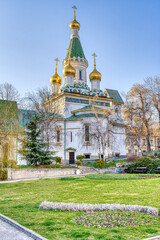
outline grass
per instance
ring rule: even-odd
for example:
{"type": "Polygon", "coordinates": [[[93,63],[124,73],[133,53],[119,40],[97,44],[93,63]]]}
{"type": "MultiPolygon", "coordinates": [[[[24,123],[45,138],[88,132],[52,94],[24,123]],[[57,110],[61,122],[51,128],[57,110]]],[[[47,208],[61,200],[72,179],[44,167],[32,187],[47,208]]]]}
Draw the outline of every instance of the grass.
{"type": "Polygon", "coordinates": [[[94,162],[89,162],[84,165],[86,165],[91,166],[97,168],[101,168],[102,169],[103,168],[116,167],[116,163],[123,163],[128,161],[125,159],[121,160],[112,160],[108,162],[107,161],[104,165],[100,166],[98,165],[94,162]]]}
{"type": "Polygon", "coordinates": [[[155,178],[159,178],[160,176],[159,174],[95,174],[91,175],[86,175],[85,178],[93,179],[102,180],[123,180],[123,179],[125,180],[129,179],[127,180],[136,179],[144,179],[155,178]]]}
{"type": "Polygon", "coordinates": [[[13,219],[23,225],[42,235],[50,240],[70,240],[96,240],[100,239],[107,240],[132,240],[138,240],[152,236],[160,235],[160,221],[157,223],[139,226],[127,227],[120,229],[97,229],[79,225],[72,221],[76,217],[81,215],[83,213],[75,212],[67,212],[38,209],[39,204],[43,201],[84,203],[106,203],[133,204],[143,205],[160,208],[160,177],[141,179],[136,175],[119,174],[117,180],[115,175],[110,175],[109,173],[108,178],[104,179],[104,175],[97,175],[97,180],[94,176],[80,177],[73,180],[73,178],[63,181],[60,179],[42,179],[36,180],[2,184],[0,184],[0,213],[1,213],[13,219]],[[133,179],[133,176],[137,176],[137,178],[133,179]]]}

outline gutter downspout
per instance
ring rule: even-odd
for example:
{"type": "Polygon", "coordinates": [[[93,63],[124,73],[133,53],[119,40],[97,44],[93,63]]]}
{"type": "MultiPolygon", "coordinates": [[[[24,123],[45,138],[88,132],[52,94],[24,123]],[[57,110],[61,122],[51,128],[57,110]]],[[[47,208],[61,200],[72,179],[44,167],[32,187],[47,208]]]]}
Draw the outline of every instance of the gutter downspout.
{"type": "Polygon", "coordinates": [[[64,165],[66,165],[66,120],[64,120],[64,165]]]}

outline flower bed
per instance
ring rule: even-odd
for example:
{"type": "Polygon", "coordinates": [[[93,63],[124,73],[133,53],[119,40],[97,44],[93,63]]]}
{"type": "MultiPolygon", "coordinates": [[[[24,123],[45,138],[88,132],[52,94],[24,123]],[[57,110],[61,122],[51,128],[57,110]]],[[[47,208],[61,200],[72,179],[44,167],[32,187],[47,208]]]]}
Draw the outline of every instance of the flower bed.
{"type": "Polygon", "coordinates": [[[89,213],[85,213],[82,215],[75,217],[72,221],[78,224],[79,225],[88,226],[86,227],[105,228],[121,228],[129,226],[137,226],[149,224],[152,222],[153,223],[157,223],[159,218],[156,216],[154,216],[138,212],[131,212],[125,211],[127,212],[117,211],[112,212],[114,211],[107,210],[106,212],[99,212],[89,213]]]}
{"type": "Polygon", "coordinates": [[[99,212],[107,210],[114,211],[122,211],[139,212],[146,213],[151,215],[158,216],[158,208],[156,208],[145,206],[133,205],[115,204],[85,204],[71,203],[67,203],[49,202],[45,201],[41,203],[39,207],[41,209],[50,209],[55,210],[70,211],[89,212],[99,212]]]}

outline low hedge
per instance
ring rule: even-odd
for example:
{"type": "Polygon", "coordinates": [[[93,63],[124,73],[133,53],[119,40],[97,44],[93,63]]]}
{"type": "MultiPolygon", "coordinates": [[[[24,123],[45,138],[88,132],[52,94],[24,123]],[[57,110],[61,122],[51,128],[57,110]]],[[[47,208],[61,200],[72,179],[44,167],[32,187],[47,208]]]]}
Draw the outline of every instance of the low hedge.
{"type": "Polygon", "coordinates": [[[156,167],[160,167],[160,159],[155,159],[148,157],[142,157],[138,159],[137,159],[135,163],[127,165],[128,169],[127,170],[128,173],[133,173],[136,168],[139,167],[146,167],[146,171],[147,169],[146,173],[154,173],[154,170],[158,168],[156,167]]]}
{"type": "Polygon", "coordinates": [[[0,180],[6,180],[8,176],[7,171],[4,169],[0,169],[0,180]]]}

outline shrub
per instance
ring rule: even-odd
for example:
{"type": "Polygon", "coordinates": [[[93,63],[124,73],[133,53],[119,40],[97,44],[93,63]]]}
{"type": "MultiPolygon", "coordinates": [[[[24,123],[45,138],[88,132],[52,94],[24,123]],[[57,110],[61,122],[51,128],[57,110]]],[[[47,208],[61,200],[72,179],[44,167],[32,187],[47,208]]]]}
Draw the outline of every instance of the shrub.
{"type": "Polygon", "coordinates": [[[134,162],[139,158],[139,156],[132,154],[133,155],[128,155],[127,157],[127,161],[134,162]]]}
{"type": "Polygon", "coordinates": [[[81,161],[86,157],[83,155],[78,155],[77,154],[76,159],[81,161]]]}
{"type": "Polygon", "coordinates": [[[157,156],[160,160],[160,152],[157,156]]]}
{"type": "Polygon", "coordinates": [[[17,161],[15,160],[9,160],[8,162],[8,166],[10,166],[12,168],[17,165],[17,161]]]}
{"type": "Polygon", "coordinates": [[[77,160],[76,163],[77,166],[82,166],[82,161],[81,160],[77,160]]]}
{"type": "Polygon", "coordinates": [[[95,164],[99,167],[103,167],[105,165],[105,161],[102,159],[95,161],[95,164]]]}
{"type": "Polygon", "coordinates": [[[155,157],[155,156],[151,154],[152,155],[148,155],[148,157],[154,159],[155,157]]]}
{"type": "Polygon", "coordinates": [[[0,169],[0,179],[2,180],[6,180],[8,176],[7,171],[4,169],[0,169]]]}
{"type": "Polygon", "coordinates": [[[56,156],[54,159],[56,162],[57,163],[59,163],[60,165],[61,161],[61,157],[56,156]]]}
{"type": "Polygon", "coordinates": [[[129,173],[133,173],[134,170],[138,167],[145,167],[147,168],[147,172],[145,173],[154,173],[154,170],[158,168],[156,167],[160,167],[160,159],[154,159],[147,157],[142,157],[138,159],[137,159],[135,163],[128,165],[127,164],[128,169],[127,172],[129,173]]]}

